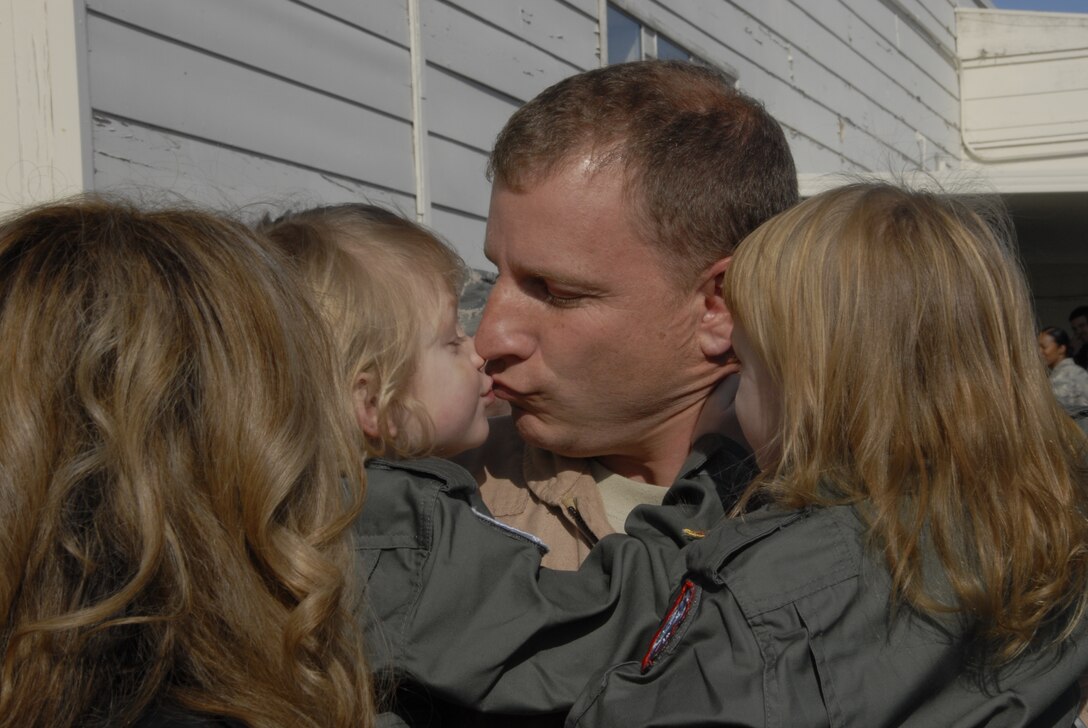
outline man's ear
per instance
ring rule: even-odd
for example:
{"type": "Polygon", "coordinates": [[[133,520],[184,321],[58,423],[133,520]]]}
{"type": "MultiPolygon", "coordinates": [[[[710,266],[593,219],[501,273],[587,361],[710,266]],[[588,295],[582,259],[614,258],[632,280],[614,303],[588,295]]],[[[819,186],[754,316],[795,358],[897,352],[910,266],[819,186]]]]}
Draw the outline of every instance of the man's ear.
{"type": "MultiPolygon", "coordinates": [[[[372,394],[370,384],[371,378],[364,373],[358,376],[353,388],[353,401],[355,414],[358,425],[362,431],[368,438],[381,439],[382,435],[380,425],[379,409],[377,405],[376,395],[372,394]]],[[[394,423],[389,423],[390,435],[395,437],[396,431],[394,423]]]]}
{"type": "Polygon", "coordinates": [[[699,343],[704,355],[709,359],[717,359],[725,356],[732,349],[732,331],[733,327],[731,315],[725,304],[722,289],[724,275],[731,261],[731,256],[716,261],[705,269],[702,275],[699,291],[699,306],[700,318],[698,329],[699,343]]]}

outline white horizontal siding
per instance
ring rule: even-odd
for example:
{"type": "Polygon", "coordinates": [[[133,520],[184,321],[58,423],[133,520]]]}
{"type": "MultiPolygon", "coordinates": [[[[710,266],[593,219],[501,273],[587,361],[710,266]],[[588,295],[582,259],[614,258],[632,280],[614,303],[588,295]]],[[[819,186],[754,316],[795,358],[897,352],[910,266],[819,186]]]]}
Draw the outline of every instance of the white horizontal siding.
{"type": "MultiPolygon", "coordinates": [[[[96,127],[95,184],[120,183],[127,163],[135,176],[162,184],[213,185],[217,174],[230,175],[211,197],[255,201],[245,185],[269,195],[377,193],[410,204],[419,184],[414,171],[411,64],[406,0],[189,0],[88,0],[92,107],[111,123],[96,127]],[[123,125],[143,130],[121,143],[123,125]],[[172,143],[187,150],[180,159],[167,152],[172,143]],[[167,165],[163,174],[145,174],[146,166],[167,165]],[[254,170],[268,170],[264,180],[253,182],[254,170]]],[[[932,168],[939,159],[958,157],[958,81],[950,53],[954,26],[953,0],[768,0],[758,3],[694,0],[617,0],[618,5],[675,41],[738,73],[740,86],[763,102],[783,124],[802,174],[932,168]]],[[[598,65],[597,0],[420,0],[424,158],[431,223],[471,259],[481,236],[490,192],[483,171],[495,135],[516,107],[559,79],[598,65]]]]}
{"type": "Polygon", "coordinates": [[[883,13],[882,23],[896,25],[893,11],[876,2],[862,18],[845,2],[806,3],[776,0],[755,4],[707,3],[696,0],[620,0],[623,7],[645,23],[691,47],[699,47],[737,70],[741,87],[764,102],[795,140],[805,138],[808,144],[793,144],[800,171],[808,173],[897,169],[938,165],[938,159],[959,157],[956,97],[934,79],[926,77],[898,46],[922,44],[955,84],[954,64],[931,45],[903,40],[909,29],[901,23],[899,38],[893,44],[872,27],[874,14],[883,13]],[[925,77],[921,89],[895,81],[900,75],[925,77]],[[829,152],[836,160],[828,168],[829,152]]]}
{"type": "MultiPolygon", "coordinates": [[[[481,20],[459,8],[438,0],[421,0],[423,48],[427,62],[474,81],[519,102],[526,101],[548,86],[565,77],[585,69],[569,61],[559,58],[516,35],[481,20]]],[[[587,20],[580,34],[586,44],[595,44],[595,24],[587,20]]],[[[569,28],[569,32],[579,34],[579,28],[569,28]]],[[[539,25],[534,32],[540,32],[539,25]]]]}
{"type": "Polygon", "coordinates": [[[487,156],[499,130],[518,106],[561,78],[598,65],[596,19],[574,5],[556,2],[514,2],[498,4],[490,0],[422,1],[422,50],[425,60],[423,109],[428,131],[427,156],[432,225],[450,239],[470,264],[491,269],[482,256],[483,221],[487,214],[490,186],[485,177],[487,156]]]}
{"type": "Polygon", "coordinates": [[[441,68],[431,65],[425,69],[425,90],[424,111],[430,132],[459,142],[485,153],[489,153],[497,134],[511,114],[519,107],[518,103],[467,79],[452,74],[441,68]]]}
{"type": "Polygon", "coordinates": [[[508,0],[498,3],[493,0],[449,0],[449,4],[475,17],[481,22],[498,28],[530,45],[582,70],[599,65],[596,43],[587,41],[596,30],[597,20],[595,2],[591,12],[580,11],[561,2],[541,2],[537,0],[508,0]]]}
{"type": "Polygon", "coordinates": [[[482,217],[487,216],[490,188],[485,178],[487,154],[433,135],[429,139],[429,155],[431,166],[432,199],[434,204],[482,217]]]}
{"type": "MultiPolygon", "coordinates": [[[[900,51],[904,63],[900,72],[904,74],[920,71],[931,78],[953,95],[957,95],[958,84],[955,63],[955,45],[943,46],[939,52],[926,38],[919,35],[902,16],[894,12],[889,3],[870,0],[842,0],[854,14],[890,45],[900,51]]],[[[951,19],[955,14],[950,7],[948,14],[951,19]]]]}
{"type": "Polygon", "coordinates": [[[96,13],[214,55],[406,120],[411,120],[411,96],[409,56],[405,48],[336,19],[291,2],[270,2],[266,0],[187,0],[183,3],[149,2],[145,0],[88,0],[88,8],[96,13]]]}
{"type": "Polygon", "coordinates": [[[483,246],[486,217],[474,216],[460,211],[447,209],[436,205],[432,210],[432,226],[457,250],[468,265],[479,270],[494,271],[494,266],[483,256],[483,246]]]}
{"type": "Polygon", "coordinates": [[[407,0],[290,0],[296,4],[314,9],[340,19],[358,28],[378,35],[394,42],[405,48],[409,48],[409,34],[407,22],[407,0]]]}
{"type": "Polygon", "coordinates": [[[943,47],[945,53],[955,55],[955,3],[948,0],[879,0],[891,10],[907,18],[907,22],[917,25],[919,29],[943,47]]]}
{"type": "MultiPolygon", "coordinates": [[[[308,196],[379,195],[391,196],[408,213],[416,190],[413,159],[411,64],[406,0],[306,0],[297,2],[260,0],[195,0],[173,4],[158,0],[89,0],[93,109],[110,123],[96,125],[95,185],[110,189],[138,179],[220,207],[254,203],[262,196],[285,202],[308,196]]],[[[597,64],[596,1],[495,4],[489,0],[422,0],[423,113],[426,131],[426,170],[433,225],[450,239],[481,238],[490,189],[484,175],[487,154],[499,129],[516,107],[556,80],[597,64]]]]}
{"type": "Polygon", "coordinates": [[[181,44],[171,42],[104,18],[88,17],[91,105],[96,111],[214,143],[227,145],[240,151],[318,169],[369,184],[410,194],[414,189],[410,122],[279,78],[181,44]]]}
{"type": "Polygon", "coordinates": [[[253,219],[267,213],[274,215],[285,209],[354,201],[369,201],[398,209],[411,215],[414,208],[414,197],[364,184],[328,173],[273,160],[98,114],[95,118],[94,188],[99,191],[142,197],[168,194],[182,200],[229,212],[241,212],[246,219],[253,219]]]}

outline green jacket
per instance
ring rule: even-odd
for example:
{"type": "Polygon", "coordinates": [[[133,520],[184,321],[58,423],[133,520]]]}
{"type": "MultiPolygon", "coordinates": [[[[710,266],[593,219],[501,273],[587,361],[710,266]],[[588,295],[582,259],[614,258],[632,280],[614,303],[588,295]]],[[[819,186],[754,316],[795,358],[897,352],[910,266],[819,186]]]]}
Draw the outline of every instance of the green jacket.
{"type": "Polygon", "coordinates": [[[726,440],[701,439],[661,507],[638,506],[627,521],[627,531],[639,537],[606,536],[578,571],[554,571],[540,568],[541,543],[491,519],[477,493],[474,479],[459,466],[435,458],[403,462],[370,461],[367,468],[367,500],[355,531],[366,580],[368,658],[373,670],[414,686],[431,698],[494,713],[542,714],[568,710],[595,671],[633,655],[652,634],[684,563],[682,548],[725,518],[719,485],[746,482],[743,450],[726,440]]]}
{"type": "Polygon", "coordinates": [[[686,550],[687,574],[661,622],[662,627],[632,660],[610,668],[593,680],[568,717],[567,727],[638,726],[850,726],[876,728],[881,726],[952,727],[1072,726],[1078,701],[1077,677],[1088,672],[1088,643],[1083,626],[1064,648],[1019,660],[984,687],[963,666],[963,632],[953,619],[942,625],[904,609],[889,623],[889,577],[883,565],[873,561],[864,547],[864,527],[851,506],[789,512],[768,508],[726,522],[686,550]]]}

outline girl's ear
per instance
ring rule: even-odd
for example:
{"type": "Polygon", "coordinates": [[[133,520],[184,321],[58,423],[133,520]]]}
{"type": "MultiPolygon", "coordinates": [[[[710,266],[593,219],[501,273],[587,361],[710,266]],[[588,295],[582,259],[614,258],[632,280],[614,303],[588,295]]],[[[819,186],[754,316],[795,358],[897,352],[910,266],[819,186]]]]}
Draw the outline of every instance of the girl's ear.
{"type": "MultiPolygon", "coordinates": [[[[359,375],[353,388],[353,400],[355,413],[358,425],[366,437],[381,440],[382,435],[379,423],[380,415],[375,394],[371,394],[371,389],[369,385],[371,378],[364,373],[359,375]]],[[[396,436],[396,428],[394,423],[389,423],[390,436],[396,436]]]]}
{"type": "Polygon", "coordinates": [[[715,359],[726,355],[732,348],[732,317],[725,305],[722,290],[724,275],[731,261],[730,257],[717,260],[705,269],[699,291],[700,311],[701,316],[698,331],[700,345],[705,356],[709,359],[715,359]]]}

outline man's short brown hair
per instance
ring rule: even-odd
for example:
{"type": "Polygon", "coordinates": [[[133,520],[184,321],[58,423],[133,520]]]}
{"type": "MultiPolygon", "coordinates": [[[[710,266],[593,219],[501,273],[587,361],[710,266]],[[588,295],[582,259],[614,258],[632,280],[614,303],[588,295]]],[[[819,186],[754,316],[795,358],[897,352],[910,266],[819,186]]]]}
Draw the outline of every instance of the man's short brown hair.
{"type": "Polygon", "coordinates": [[[588,157],[598,172],[618,164],[626,177],[633,218],[647,242],[660,248],[671,272],[686,280],[717,259],[732,254],[735,245],[764,221],[795,204],[798,198],[797,176],[790,150],[780,126],[757,101],[734,89],[727,79],[712,69],[679,61],[641,61],[594,69],[557,82],[515,112],[498,136],[489,162],[489,179],[517,191],[529,188],[579,157],[588,157]]]}

